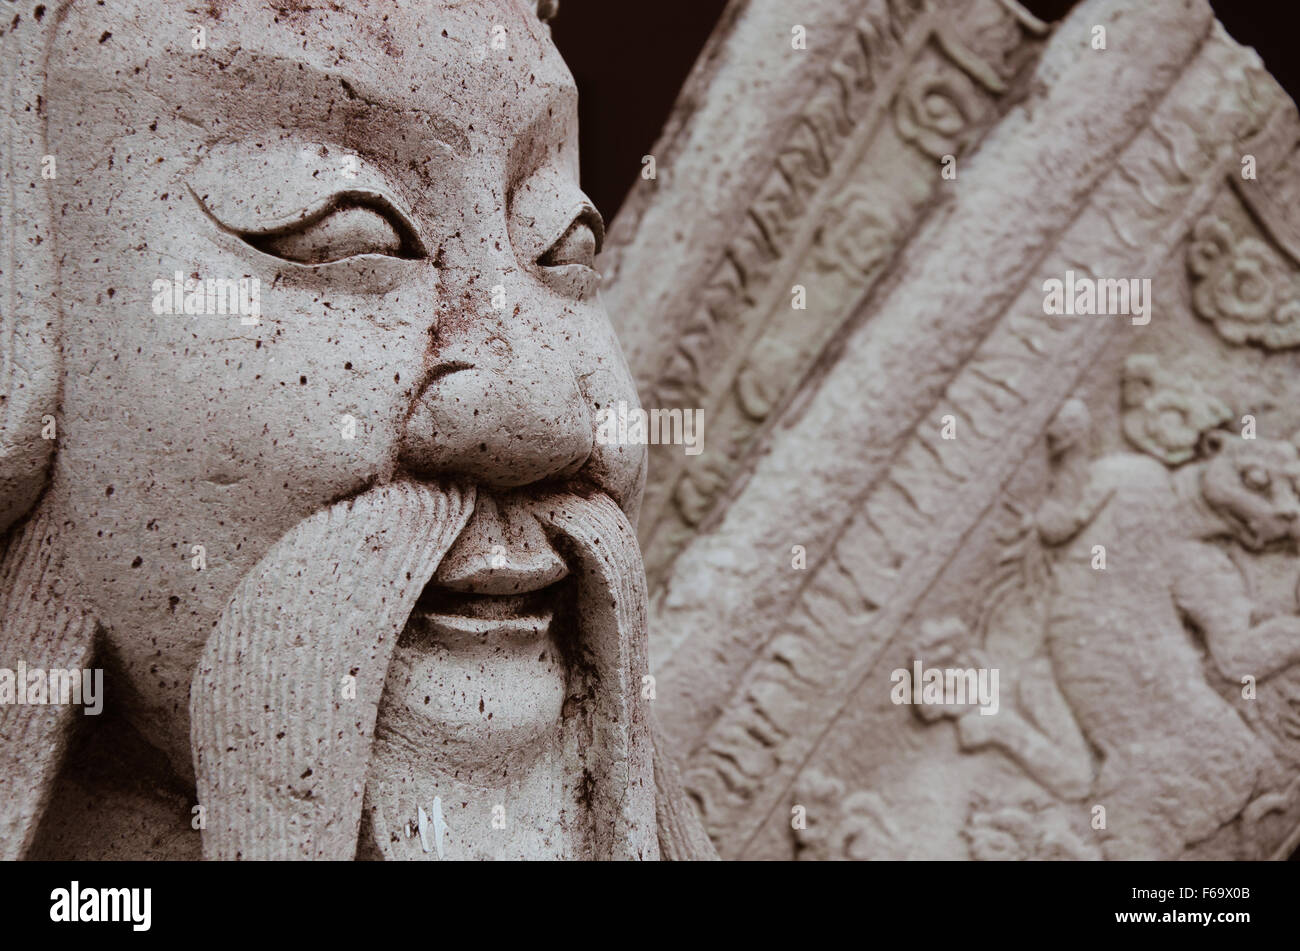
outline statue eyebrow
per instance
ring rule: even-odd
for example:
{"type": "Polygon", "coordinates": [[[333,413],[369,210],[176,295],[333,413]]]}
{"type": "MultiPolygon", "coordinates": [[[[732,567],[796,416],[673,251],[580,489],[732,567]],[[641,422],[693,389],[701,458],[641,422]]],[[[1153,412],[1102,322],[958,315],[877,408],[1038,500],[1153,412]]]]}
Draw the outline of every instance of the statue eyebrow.
{"type": "Polygon", "coordinates": [[[424,114],[431,133],[433,142],[448,150],[455,156],[466,157],[471,151],[469,139],[465,131],[453,122],[431,114],[424,114]]]}
{"type": "Polygon", "coordinates": [[[514,170],[512,176],[512,186],[525,179],[545,161],[549,153],[555,125],[568,122],[577,102],[577,88],[573,84],[550,84],[545,94],[538,100],[532,117],[522,125],[510,149],[510,167],[514,170]]]}
{"type": "MultiPolygon", "coordinates": [[[[334,75],[348,100],[360,101],[385,111],[410,112],[419,123],[427,127],[432,136],[434,142],[448,149],[453,155],[463,157],[470,153],[470,143],[466,132],[458,125],[435,113],[412,109],[394,109],[392,105],[381,99],[375,98],[358,91],[365,88],[365,84],[359,80],[345,75],[334,75]]],[[[322,71],[319,75],[328,75],[322,71]]]]}

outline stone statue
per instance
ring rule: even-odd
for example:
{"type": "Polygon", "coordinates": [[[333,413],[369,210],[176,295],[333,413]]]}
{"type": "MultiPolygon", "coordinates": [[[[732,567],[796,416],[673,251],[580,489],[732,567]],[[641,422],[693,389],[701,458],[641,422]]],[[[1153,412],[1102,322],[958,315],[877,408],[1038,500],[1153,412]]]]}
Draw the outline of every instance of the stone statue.
{"type": "Polygon", "coordinates": [[[21,2],[3,29],[4,108],[0,414],[0,667],[106,671],[103,720],[49,699],[0,705],[0,857],[198,857],[213,858],[700,858],[713,854],[653,737],[644,576],[634,530],[646,469],[642,446],[596,444],[592,422],[601,407],[637,397],[596,288],[603,222],[577,186],[576,90],[534,3],[343,2],[313,7],[285,0],[214,0],[206,6],[159,0],[21,2]]]}

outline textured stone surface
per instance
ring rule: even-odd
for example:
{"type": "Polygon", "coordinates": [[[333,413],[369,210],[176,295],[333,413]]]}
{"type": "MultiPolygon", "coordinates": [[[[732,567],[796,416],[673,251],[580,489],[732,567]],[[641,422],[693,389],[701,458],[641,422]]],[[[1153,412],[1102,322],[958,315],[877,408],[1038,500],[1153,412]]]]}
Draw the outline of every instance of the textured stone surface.
{"type": "Polygon", "coordinates": [[[655,153],[658,177],[640,182],[609,233],[605,295],[647,407],[703,407],[710,428],[704,454],[654,447],[640,529],[649,578],[658,713],[712,837],[723,857],[876,858],[1265,858],[1289,853],[1300,825],[1297,561],[1296,355],[1300,120],[1254,54],[1228,39],[1202,0],[1085,1],[1050,31],[1011,2],[819,2],[734,4],[701,60],[655,153]],[[925,667],[999,671],[999,709],[894,703],[893,671],[925,667]],[[1150,280],[1150,317],[1048,314],[1047,281],[1077,278],[1150,280]]]}
{"type": "Polygon", "coordinates": [[[1087,0],[1050,29],[1010,0],[738,0],[729,7],[598,260],[603,224],[576,186],[574,87],[537,17],[554,3],[334,3],[24,4],[0,35],[5,94],[0,245],[0,701],[7,669],[104,669],[104,717],[70,704],[0,704],[0,856],[46,858],[691,858],[735,858],[1274,858],[1294,849],[1300,824],[1300,405],[1295,382],[1300,341],[1300,116],[1255,58],[1221,31],[1204,0],[1087,0]],[[703,411],[703,453],[601,439],[598,418],[636,395],[647,408],[703,411]],[[167,312],[175,276],[260,282],[257,313],[167,312]],[[896,688],[915,666],[997,676],[990,698],[926,697],[896,688]],[[1051,285],[1134,280],[1120,314],[1052,313],[1051,285]]]}
{"type": "Polygon", "coordinates": [[[9,5],[0,48],[4,77],[0,483],[0,669],[104,669],[103,720],[67,703],[18,703],[0,687],[0,856],[154,858],[688,858],[712,854],[667,759],[656,755],[647,697],[646,588],[634,530],[646,466],[642,446],[598,444],[594,420],[601,407],[637,396],[596,289],[602,223],[577,186],[576,89],[543,24],[555,4],[210,2],[86,2],[9,5]],[[239,300],[192,293],[189,281],[229,281],[239,300]]]}

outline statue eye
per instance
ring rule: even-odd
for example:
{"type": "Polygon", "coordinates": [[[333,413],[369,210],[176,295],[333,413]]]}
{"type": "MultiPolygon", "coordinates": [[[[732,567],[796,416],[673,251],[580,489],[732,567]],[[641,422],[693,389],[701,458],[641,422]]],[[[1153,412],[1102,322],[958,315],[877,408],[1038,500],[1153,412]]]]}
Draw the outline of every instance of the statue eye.
{"type": "Polygon", "coordinates": [[[263,252],[292,262],[309,265],[329,263],[360,255],[376,254],[402,258],[418,258],[425,256],[413,228],[405,218],[385,201],[373,199],[363,201],[341,197],[306,218],[278,231],[266,233],[245,233],[241,235],[246,242],[263,252]]]}
{"type": "Polygon", "coordinates": [[[1268,471],[1258,466],[1251,466],[1241,471],[1241,477],[1244,484],[1251,489],[1257,491],[1263,491],[1269,488],[1271,481],[1268,471]]]}
{"type": "Polygon", "coordinates": [[[595,257],[600,251],[604,233],[603,222],[593,208],[584,209],[559,239],[538,258],[537,263],[542,267],[558,267],[568,265],[578,265],[594,270],[595,257]]]}

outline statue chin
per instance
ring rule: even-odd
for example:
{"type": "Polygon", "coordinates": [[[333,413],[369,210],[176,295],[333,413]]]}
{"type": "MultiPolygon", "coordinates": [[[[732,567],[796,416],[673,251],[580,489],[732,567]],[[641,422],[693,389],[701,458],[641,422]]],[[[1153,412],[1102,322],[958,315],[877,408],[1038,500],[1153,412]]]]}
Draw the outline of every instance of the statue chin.
{"type": "Polygon", "coordinates": [[[581,798],[582,786],[569,780],[584,775],[573,719],[563,718],[569,676],[555,641],[543,634],[510,643],[458,650],[437,646],[400,644],[395,652],[379,713],[369,773],[359,856],[392,860],[452,858],[575,858],[587,852],[583,827],[589,818],[581,798]],[[435,849],[427,850],[427,838],[415,834],[421,809],[446,823],[446,833],[435,849]]]}
{"type": "Polygon", "coordinates": [[[559,640],[573,642],[572,615],[562,603],[567,587],[563,582],[543,590],[536,599],[510,598],[511,605],[464,606],[476,615],[434,612],[417,605],[395,649],[380,705],[366,795],[359,856],[391,860],[451,858],[573,858],[584,854],[582,786],[567,780],[583,774],[572,717],[563,717],[571,677],[559,640]],[[429,835],[418,835],[420,809],[445,825],[446,833],[428,850],[429,835]]]}
{"type": "Polygon", "coordinates": [[[470,771],[497,769],[509,762],[525,763],[550,736],[560,719],[567,688],[566,664],[552,629],[558,620],[553,613],[492,619],[421,615],[418,605],[401,636],[390,665],[379,716],[379,740],[386,727],[396,731],[399,717],[405,729],[418,729],[421,744],[432,751],[432,758],[470,771]]]}

